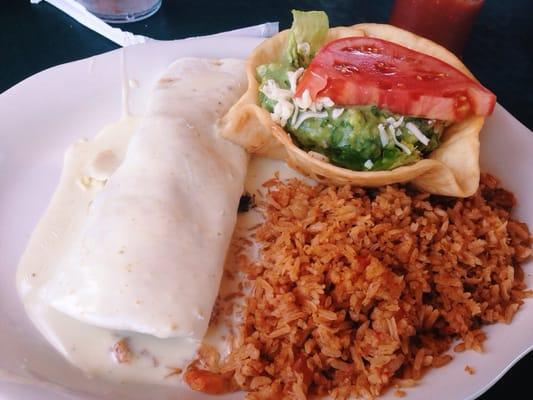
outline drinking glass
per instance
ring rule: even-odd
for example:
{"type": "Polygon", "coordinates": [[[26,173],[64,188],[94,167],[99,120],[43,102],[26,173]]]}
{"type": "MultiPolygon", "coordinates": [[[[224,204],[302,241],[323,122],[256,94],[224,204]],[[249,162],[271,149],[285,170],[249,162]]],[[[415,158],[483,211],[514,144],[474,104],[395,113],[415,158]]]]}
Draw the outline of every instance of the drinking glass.
{"type": "Polygon", "coordinates": [[[89,11],[106,22],[115,23],[125,23],[138,21],[149,17],[159,10],[162,0],[76,0],[80,3],[89,11]]]}

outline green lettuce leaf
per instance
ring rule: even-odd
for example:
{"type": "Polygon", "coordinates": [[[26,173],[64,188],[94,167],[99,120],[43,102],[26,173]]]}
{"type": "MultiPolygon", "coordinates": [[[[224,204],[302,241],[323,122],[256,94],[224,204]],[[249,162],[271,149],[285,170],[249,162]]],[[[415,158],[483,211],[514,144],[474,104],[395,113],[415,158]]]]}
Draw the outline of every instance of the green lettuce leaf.
{"type": "Polygon", "coordinates": [[[325,42],[329,26],[329,22],[327,14],[322,11],[304,11],[292,10],[293,17],[293,21],[284,50],[282,62],[286,64],[291,65],[295,68],[303,67],[307,67],[318,50],[325,42]]]}

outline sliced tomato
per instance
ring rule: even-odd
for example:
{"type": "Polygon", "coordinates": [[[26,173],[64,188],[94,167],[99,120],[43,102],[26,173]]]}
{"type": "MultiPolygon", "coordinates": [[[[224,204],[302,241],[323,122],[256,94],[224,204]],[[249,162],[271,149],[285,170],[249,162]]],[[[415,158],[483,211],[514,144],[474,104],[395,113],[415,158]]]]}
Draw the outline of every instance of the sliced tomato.
{"type": "Polygon", "coordinates": [[[314,100],[319,96],[329,96],[337,105],[366,105],[373,104],[398,114],[450,121],[458,121],[471,114],[486,116],[492,114],[497,97],[487,89],[454,67],[436,58],[381,39],[365,37],[347,37],[328,43],[318,52],[298,83],[296,96],[300,96],[307,89],[314,100]]]}

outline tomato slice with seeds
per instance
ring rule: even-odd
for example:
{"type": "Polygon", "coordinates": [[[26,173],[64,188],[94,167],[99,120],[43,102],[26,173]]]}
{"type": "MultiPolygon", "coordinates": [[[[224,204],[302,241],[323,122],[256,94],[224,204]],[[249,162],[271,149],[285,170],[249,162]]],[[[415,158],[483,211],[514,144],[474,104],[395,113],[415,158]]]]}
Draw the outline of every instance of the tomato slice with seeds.
{"type": "Polygon", "coordinates": [[[459,121],[472,114],[486,116],[492,114],[497,97],[487,89],[454,67],[436,58],[381,39],[365,37],[347,37],[330,42],[317,53],[299,81],[295,96],[301,96],[304,91],[308,90],[313,100],[320,96],[330,97],[337,105],[366,105],[373,104],[398,114],[450,121],[459,121]]]}

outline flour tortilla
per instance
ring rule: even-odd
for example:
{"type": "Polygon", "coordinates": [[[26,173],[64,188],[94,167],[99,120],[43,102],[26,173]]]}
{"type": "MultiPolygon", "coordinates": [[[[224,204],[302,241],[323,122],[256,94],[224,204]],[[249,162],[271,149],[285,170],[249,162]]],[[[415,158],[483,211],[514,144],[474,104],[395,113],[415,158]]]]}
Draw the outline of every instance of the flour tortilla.
{"type": "MultiPolygon", "coordinates": [[[[230,110],[222,122],[222,135],[243,147],[253,154],[286,160],[291,167],[319,181],[341,185],[347,184],[365,186],[378,186],[397,183],[411,182],[421,189],[431,193],[459,197],[466,197],[475,193],[479,184],[479,134],[485,119],[479,116],[472,116],[451,126],[445,131],[440,146],[425,159],[408,166],[403,166],[391,171],[379,171],[375,172],[355,171],[336,166],[313,157],[295,145],[288,134],[278,125],[273,122],[268,112],[258,104],[258,83],[255,77],[255,69],[259,65],[280,60],[288,31],[283,31],[270,39],[266,40],[253,51],[247,61],[248,90],[230,110]]],[[[339,38],[353,36],[365,36],[374,37],[390,41],[443,60],[474,79],[471,73],[457,57],[440,45],[401,29],[385,24],[360,24],[349,27],[331,28],[328,33],[328,42],[339,38]]]]}

